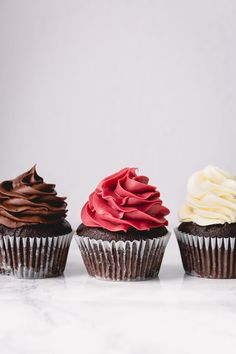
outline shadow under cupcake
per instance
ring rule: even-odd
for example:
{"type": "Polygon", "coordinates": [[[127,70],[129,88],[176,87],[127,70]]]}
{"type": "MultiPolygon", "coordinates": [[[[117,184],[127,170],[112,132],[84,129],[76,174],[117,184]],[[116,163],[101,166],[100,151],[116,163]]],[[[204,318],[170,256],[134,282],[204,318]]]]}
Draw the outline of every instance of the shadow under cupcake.
{"type": "Polygon", "coordinates": [[[143,280],[157,277],[158,275],[164,253],[170,234],[165,226],[167,225],[167,221],[165,217],[170,211],[162,205],[162,201],[159,198],[160,194],[155,187],[148,184],[148,178],[144,176],[137,176],[134,168],[126,168],[104,179],[90,196],[88,201],[83,208],[81,215],[83,223],[78,227],[77,231],[76,240],[79,246],[85,266],[89,275],[102,279],[111,280],[143,280]]]}
{"type": "Polygon", "coordinates": [[[66,207],[65,198],[59,197],[57,195],[54,184],[46,184],[41,177],[37,175],[35,165],[32,169],[12,180],[5,181],[0,184],[0,274],[12,275],[18,278],[28,278],[32,279],[58,276],[62,274],[65,268],[68,252],[73,232],[69,223],[65,220],[66,214],[66,207]]]}
{"type": "Polygon", "coordinates": [[[236,278],[236,250],[235,246],[236,232],[236,178],[232,176],[228,173],[218,168],[212,166],[208,166],[202,171],[197,172],[192,175],[188,183],[188,188],[187,201],[180,210],[179,217],[181,223],[175,231],[180,250],[183,266],[187,274],[208,278],[223,278],[225,279],[236,278]]]}

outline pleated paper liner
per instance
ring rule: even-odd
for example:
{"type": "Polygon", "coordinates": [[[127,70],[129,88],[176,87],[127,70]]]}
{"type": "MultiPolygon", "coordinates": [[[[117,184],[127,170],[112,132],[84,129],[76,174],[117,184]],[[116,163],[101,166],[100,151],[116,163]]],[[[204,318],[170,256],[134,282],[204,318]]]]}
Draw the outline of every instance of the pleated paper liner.
{"type": "Polygon", "coordinates": [[[60,276],[63,273],[66,263],[73,232],[65,235],[48,237],[26,237],[4,236],[0,236],[0,274],[12,275],[18,278],[24,278],[33,279],[60,276]]]}
{"type": "Polygon", "coordinates": [[[209,278],[226,278],[224,279],[236,278],[236,260],[235,237],[201,237],[181,232],[177,229],[175,231],[181,255],[183,266],[186,273],[192,275],[209,278]]]}
{"type": "Polygon", "coordinates": [[[91,276],[102,279],[118,281],[122,280],[126,281],[137,280],[144,280],[157,277],[158,275],[165,249],[171,233],[168,233],[161,237],[153,239],[128,241],[110,241],[96,240],[88,237],[75,235],[75,237],[81,252],[84,263],[88,273],[91,276]]]}

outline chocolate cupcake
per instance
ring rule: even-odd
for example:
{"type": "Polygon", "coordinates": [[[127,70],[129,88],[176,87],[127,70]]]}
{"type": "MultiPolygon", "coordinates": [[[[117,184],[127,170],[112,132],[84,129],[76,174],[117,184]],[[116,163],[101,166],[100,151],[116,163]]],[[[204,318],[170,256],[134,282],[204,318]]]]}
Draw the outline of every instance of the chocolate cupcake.
{"type": "Polygon", "coordinates": [[[179,212],[179,219],[181,223],[175,231],[179,246],[184,270],[189,274],[209,278],[236,278],[236,251],[235,247],[236,231],[236,178],[232,176],[228,173],[218,168],[212,166],[208,166],[202,171],[197,172],[192,175],[188,183],[187,193],[187,201],[182,207],[179,212]]]}
{"type": "Polygon", "coordinates": [[[155,187],[148,184],[149,179],[144,176],[137,176],[135,168],[126,168],[102,180],[93,193],[89,196],[89,200],[84,206],[81,213],[82,223],[78,228],[76,237],[88,274],[97,278],[112,280],[143,280],[156,277],[158,275],[164,253],[170,234],[166,227],[168,223],[165,217],[170,212],[167,208],[163,206],[160,198],[160,194],[155,187]]]}
{"type": "Polygon", "coordinates": [[[0,274],[13,275],[18,278],[38,278],[53,277],[61,275],[64,271],[72,235],[72,230],[70,224],[65,220],[66,214],[66,207],[65,198],[57,196],[54,184],[46,184],[41,177],[37,175],[35,165],[32,169],[12,180],[3,181],[0,185],[0,274]]]}

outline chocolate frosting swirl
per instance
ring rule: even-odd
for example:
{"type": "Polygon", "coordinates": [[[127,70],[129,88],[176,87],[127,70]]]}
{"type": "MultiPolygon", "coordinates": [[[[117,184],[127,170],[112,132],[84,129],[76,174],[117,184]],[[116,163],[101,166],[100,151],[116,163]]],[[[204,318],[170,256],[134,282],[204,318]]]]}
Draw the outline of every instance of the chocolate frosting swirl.
{"type": "Polygon", "coordinates": [[[17,228],[25,225],[38,224],[54,224],[62,221],[65,219],[67,210],[66,209],[67,204],[65,202],[66,198],[57,196],[54,184],[48,184],[36,173],[36,166],[33,166],[30,170],[12,180],[3,181],[0,185],[0,224],[4,225],[9,228],[17,228]]]}

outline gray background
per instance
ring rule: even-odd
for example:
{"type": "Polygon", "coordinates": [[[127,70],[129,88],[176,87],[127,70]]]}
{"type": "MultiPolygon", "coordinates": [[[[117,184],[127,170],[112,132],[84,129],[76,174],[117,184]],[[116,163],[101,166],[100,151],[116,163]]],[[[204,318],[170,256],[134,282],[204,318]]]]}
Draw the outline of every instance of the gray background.
{"type": "Polygon", "coordinates": [[[12,178],[30,168],[34,163],[38,163],[38,172],[48,182],[56,182],[59,194],[68,196],[69,219],[75,227],[80,221],[80,208],[101,178],[126,166],[140,167],[140,173],[148,175],[153,183],[160,189],[164,202],[172,211],[170,221],[175,222],[177,209],[184,199],[187,179],[192,172],[210,163],[229,170],[236,174],[235,160],[236,134],[235,114],[236,108],[235,94],[236,90],[236,1],[147,1],[128,0],[122,1],[60,1],[56,0],[26,1],[0,0],[0,109],[1,129],[0,180],[12,178]]]}

